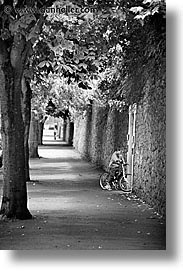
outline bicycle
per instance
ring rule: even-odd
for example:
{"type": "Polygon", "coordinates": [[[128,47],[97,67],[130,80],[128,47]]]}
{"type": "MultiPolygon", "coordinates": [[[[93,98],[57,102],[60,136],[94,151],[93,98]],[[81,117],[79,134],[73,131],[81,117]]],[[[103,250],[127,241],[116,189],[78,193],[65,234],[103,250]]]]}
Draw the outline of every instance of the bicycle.
{"type": "Polygon", "coordinates": [[[106,171],[100,176],[99,181],[100,186],[103,190],[107,190],[106,186],[109,185],[110,185],[111,189],[114,190],[121,190],[124,192],[132,192],[130,184],[127,179],[127,175],[125,170],[125,166],[129,165],[127,163],[123,163],[123,161],[120,161],[118,162],[119,166],[117,170],[116,168],[113,174],[112,171],[106,171]],[[111,179],[111,180],[108,179],[112,178],[111,179]]]}

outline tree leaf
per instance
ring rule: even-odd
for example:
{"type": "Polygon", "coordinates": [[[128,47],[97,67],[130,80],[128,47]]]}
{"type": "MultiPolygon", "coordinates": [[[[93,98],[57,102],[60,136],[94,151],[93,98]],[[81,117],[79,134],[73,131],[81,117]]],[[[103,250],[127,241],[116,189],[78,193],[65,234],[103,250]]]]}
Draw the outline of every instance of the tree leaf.
{"type": "Polygon", "coordinates": [[[46,65],[46,61],[43,61],[39,63],[38,66],[38,67],[42,68],[46,65]]]}

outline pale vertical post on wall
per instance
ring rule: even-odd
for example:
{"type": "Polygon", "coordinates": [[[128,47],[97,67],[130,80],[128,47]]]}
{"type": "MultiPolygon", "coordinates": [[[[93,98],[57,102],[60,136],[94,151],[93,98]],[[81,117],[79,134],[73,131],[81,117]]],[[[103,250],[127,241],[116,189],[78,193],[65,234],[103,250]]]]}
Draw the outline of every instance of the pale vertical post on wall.
{"type": "Polygon", "coordinates": [[[131,164],[132,162],[131,169],[131,187],[133,186],[133,182],[134,166],[134,157],[135,141],[135,134],[136,122],[136,118],[137,104],[135,104],[137,103],[133,104],[133,126],[132,141],[132,157],[131,164]]]}
{"type": "Polygon", "coordinates": [[[133,180],[133,175],[134,161],[134,157],[135,139],[135,135],[136,119],[136,115],[137,107],[136,103],[134,104],[129,106],[129,117],[128,134],[127,138],[128,142],[128,146],[127,159],[127,165],[128,163],[127,170],[127,179],[130,184],[132,190],[133,180]]]}
{"type": "Polygon", "coordinates": [[[132,139],[133,135],[133,131],[132,122],[133,124],[132,115],[132,107],[130,104],[129,109],[129,117],[128,134],[127,138],[128,142],[128,146],[127,159],[127,179],[130,184],[131,184],[131,173],[132,169],[131,171],[132,165],[132,149],[133,137],[132,139]]]}

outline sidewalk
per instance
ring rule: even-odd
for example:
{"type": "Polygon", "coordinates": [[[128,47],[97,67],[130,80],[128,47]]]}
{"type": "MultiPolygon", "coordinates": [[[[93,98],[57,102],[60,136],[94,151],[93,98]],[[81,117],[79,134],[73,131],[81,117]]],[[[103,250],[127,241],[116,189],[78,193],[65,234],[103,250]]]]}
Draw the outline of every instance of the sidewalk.
{"type": "MultiPolygon", "coordinates": [[[[165,249],[165,223],[160,216],[147,205],[133,195],[125,195],[120,191],[105,191],[100,188],[98,182],[99,176],[102,171],[98,169],[92,164],[82,160],[79,154],[72,148],[67,146],[63,143],[56,141],[49,141],[39,148],[40,159],[31,160],[30,164],[31,168],[31,178],[33,182],[28,183],[28,207],[34,218],[33,220],[19,221],[0,221],[0,249],[5,250],[34,249],[87,250],[159,250],[165,249]]],[[[2,182],[0,179],[0,195],[2,195],[2,182]]]]}

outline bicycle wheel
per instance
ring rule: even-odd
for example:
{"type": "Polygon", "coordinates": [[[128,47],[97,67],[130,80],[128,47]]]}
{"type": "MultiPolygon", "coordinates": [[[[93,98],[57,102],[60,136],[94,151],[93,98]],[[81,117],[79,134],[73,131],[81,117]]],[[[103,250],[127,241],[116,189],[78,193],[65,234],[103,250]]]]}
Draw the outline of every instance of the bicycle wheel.
{"type": "Polygon", "coordinates": [[[100,186],[104,191],[106,188],[106,184],[107,186],[109,182],[108,181],[109,177],[109,173],[108,172],[104,172],[100,177],[99,182],[100,186]]]}
{"type": "Polygon", "coordinates": [[[119,185],[122,191],[125,192],[131,192],[131,188],[129,182],[126,180],[128,179],[126,179],[122,176],[119,180],[119,185]]]}

